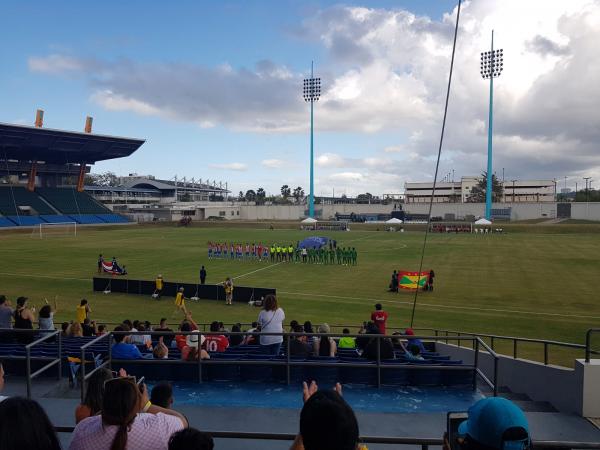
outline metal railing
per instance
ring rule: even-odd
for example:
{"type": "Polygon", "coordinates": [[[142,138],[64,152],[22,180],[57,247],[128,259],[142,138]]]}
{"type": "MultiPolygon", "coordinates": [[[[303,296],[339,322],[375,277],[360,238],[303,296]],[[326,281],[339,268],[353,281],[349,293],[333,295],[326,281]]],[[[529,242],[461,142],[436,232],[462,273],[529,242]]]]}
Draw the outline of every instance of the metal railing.
{"type": "Polygon", "coordinates": [[[99,370],[108,367],[110,368],[112,347],[112,334],[105,334],[90,341],[81,347],[81,380],[80,385],[81,401],[83,402],[85,398],[86,383],[93,374],[99,370]],[[87,349],[93,345],[103,341],[106,340],[108,348],[107,350],[108,358],[97,367],[96,367],[88,374],[86,374],[86,363],[95,362],[95,360],[89,361],[85,359],[87,349]]]}
{"type": "MultiPolygon", "coordinates": [[[[430,445],[438,447],[444,444],[443,438],[427,438],[407,437],[385,436],[359,436],[359,443],[370,444],[405,445],[420,446],[422,450],[429,450],[430,445]]],[[[272,433],[250,432],[226,431],[202,430],[214,439],[233,439],[256,440],[283,441],[294,441],[297,435],[289,433],[272,433]]],[[[600,449],[600,442],[554,441],[556,440],[532,440],[532,448],[538,449],[600,449]]],[[[74,427],[61,426],[53,427],[57,433],[73,433],[74,427]]]]}
{"type": "Polygon", "coordinates": [[[31,398],[32,384],[32,380],[43,373],[47,370],[56,365],[58,366],[57,379],[61,380],[62,374],[61,356],[62,348],[62,339],[59,331],[55,331],[46,334],[46,335],[25,346],[26,356],[26,374],[27,394],[27,398],[31,398]],[[58,346],[57,351],[57,358],[47,357],[31,357],[31,349],[35,346],[50,339],[51,338],[56,338],[58,346]],[[33,373],[31,371],[31,364],[32,360],[37,361],[49,361],[48,363],[33,373]]]}
{"type": "MultiPolygon", "coordinates": [[[[587,346],[583,344],[564,342],[551,340],[499,335],[480,333],[475,333],[441,329],[429,328],[415,328],[415,330],[424,331],[430,331],[434,333],[436,337],[435,341],[447,341],[450,336],[454,341],[458,336],[458,346],[461,347],[461,341],[466,340],[471,340],[466,337],[477,337],[490,339],[490,348],[495,351],[495,342],[503,340],[512,341],[512,358],[518,359],[518,342],[541,344],[543,345],[543,364],[549,365],[549,347],[553,346],[581,350],[586,351],[587,346]]],[[[594,351],[590,349],[590,354],[600,354],[600,352],[594,351]]]]}
{"type": "Polygon", "coordinates": [[[589,329],[586,333],[585,355],[585,362],[588,363],[590,362],[590,356],[593,352],[593,354],[598,354],[598,352],[592,350],[591,347],[591,338],[592,334],[596,333],[600,333],[600,328],[592,328],[594,329],[589,329]]]}
{"type": "MultiPolygon", "coordinates": [[[[198,370],[198,382],[203,383],[202,366],[221,365],[281,366],[285,367],[287,385],[291,384],[291,367],[335,367],[366,368],[376,371],[376,385],[380,388],[382,370],[398,368],[410,370],[426,370],[431,369],[449,371],[456,371],[473,370],[472,387],[476,390],[478,374],[487,385],[497,394],[498,389],[497,380],[498,355],[478,337],[447,337],[448,340],[472,340],[477,350],[474,355],[473,364],[447,365],[442,361],[429,364],[425,363],[410,364],[411,361],[394,363],[387,360],[382,362],[381,355],[381,341],[385,339],[389,340],[390,336],[378,334],[311,333],[310,337],[347,337],[377,339],[376,358],[370,366],[357,361],[365,361],[364,357],[353,363],[350,358],[342,360],[337,359],[330,361],[326,360],[312,361],[298,360],[291,354],[290,347],[291,339],[301,336],[307,336],[306,333],[267,333],[227,332],[228,336],[280,336],[284,337],[286,350],[284,359],[272,359],[266,360],[254,359],[244,360],[242,353],[239,359],[201,359],[191,362],[180,360],[146,358],[118,360],[112,358],[112,351],[101,367],[112,367],[114,363],[143,365],[148,364],[197,364],[198,370]],[[492,381],[485,375],[478,365],[480,347],[486,349],[494,359],[495,370],[492,381]]],[[[87,348],[103,339],[112,340],[112,335],[151,335],[155,336],[168,335],[197,335],[197,332],[128,332],[112,332],[86,344],[82,349],[82,359],[87,348]]],[[[411,339],[420,339],[426,341],[437,340],[437,336],[410,336],[411,339]]],[[[221,332],[203,332],[205,336],[224,334],[221,332]]],[[[84,373],[82,378],[86,380],[90,377],[84,373]]],[[[82,383],[82,399],[84,395],[84,383],[82,383]]]]}

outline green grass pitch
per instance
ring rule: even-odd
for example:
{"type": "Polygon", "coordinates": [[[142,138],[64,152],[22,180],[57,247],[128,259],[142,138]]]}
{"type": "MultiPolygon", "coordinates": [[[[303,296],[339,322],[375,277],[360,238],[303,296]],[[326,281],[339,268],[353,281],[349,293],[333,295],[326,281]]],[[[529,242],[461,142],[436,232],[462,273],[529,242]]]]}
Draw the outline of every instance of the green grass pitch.
{"type": "MultiPolygon", "coordinates": [[[[58,297],[58,312],[54,323],[74,319],[76,305],[83,296],[90,301],[97,322],[117,322],[125,318],[157,321],[162,316],[171,318],[174,310],[172,298],[155,301],[148,297],[114,294],[91,293],[91,279],[96,273],[96,259],[99,252],[108,259],[114,255],[127,267],[131,278],[152,279],[160,272],[167,281],[196,282],[200,265],[206,265],[209,283],[222,282],[226,276],[234,277],[237,285],[277,288],[279,302],[286,312],[286,322],[311,320],[315,323],[354,324],[353,333],[363,320],[368,320],[374,304],[379,301],[390,314],[389,326],[408,326],[414,293],[406,291],[397,294],[386,292],[393,269],[418,270],[424,232],[393,233],[362,230],[346,232],[311,232],[289,229],[268,230],[264,223],[241,228],[219,224],[212,227],[139,226],[104,229],[78,229],[76,237],[49,237],[41,240],[28,234],[0,233],[0,292],[13,300],[22,294],[39,306],[44,298],[58,297]],[[354,246],[358,252],[358,265],[354,267],[286,263],[275,265],[263,262],[207,260],[207,240],[273,243],[293,243],[312,234],[334,237],[340,246],[354,246]]],[[[596,229],[579,226],[529,227],[522,226],[497,236],[430,234],[423,269],[433,268],[436,272],[435,291],[419,293],[415,322],[415,328],[434,328],[532,337],[582,343],[586,329],[600,324],[600,240],[596,229]]],[[[244,304],[227,307],[220,302],[206,300],[187,304],[197,321],[250,322],[257,317],[258,309],[244,304]]],[[[550,362],[571,365],[573,357],[582,357],[580,352],[551,348],[550,362]]],[[[543,356],[541,345],[521,344],[519,355],[539,359],[543,356]]],[[[512,346],[507,343],[497,347],[511,353],[512,346]]]]}

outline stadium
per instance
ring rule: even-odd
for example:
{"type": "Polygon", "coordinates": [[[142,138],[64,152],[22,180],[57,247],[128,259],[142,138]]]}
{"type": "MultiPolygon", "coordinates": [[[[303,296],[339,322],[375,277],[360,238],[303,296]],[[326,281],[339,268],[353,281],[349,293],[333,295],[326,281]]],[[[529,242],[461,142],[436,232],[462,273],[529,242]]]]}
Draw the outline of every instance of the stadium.
{"type": "MultiPolygon", "coordinates": [[[[600,202],[589,201],[591,187],[571,197],[557,193],[557,181],[540,177],[497,182],[494,176],[439,177],[437,168],[432,182],[406,181],[404,194],[315,195],[312,168],[312,110],[318,84],[312,73],[303,86],[311,109],[311,165],[309,194],[236,194],[239,180],[220,181],[207,164],[201,179],[144,175],[148,139],[96,134],[88,116],[83,133],[45,127],[43,111],[38,109],[34,125],[0,123],[0,384],[0,447],[5,448],[95,448],[304,449],[338,449],[447,448],[469,450],[600,448],[600,393],[598,275],[600,202]],[[97,165],[118,163],[125,175],[99,182],[97,165]],[[24,420],[36,430],[29,435],[24,420]]],[[[439,167],[444,135],[442,131],[437,162],[439,167]]]]}

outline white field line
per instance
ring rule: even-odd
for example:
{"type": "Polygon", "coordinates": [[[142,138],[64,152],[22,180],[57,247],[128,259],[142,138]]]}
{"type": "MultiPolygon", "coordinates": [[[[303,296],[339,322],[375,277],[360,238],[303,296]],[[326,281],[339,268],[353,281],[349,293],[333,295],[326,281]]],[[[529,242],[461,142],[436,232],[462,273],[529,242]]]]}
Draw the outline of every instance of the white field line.
{"type": "MultiPolygon", "coordinates": [[[[427,307],[434,309],[448,309],[469,310],[487,312],[495,312],[513,314],[524,314],[555,317],[565,317],[591,319],[600,319],[600,316],[578,315],[572,314],[552,313],[502,309],[485,308],[432,304],[417,302],[418,306],[427,307]]],[[[370,301],[375,302],[385,303],[393,305],[403,304],[404,305],[413,305],[412,301],[383,300],[374,298],[368,298],[350,297],[330,295],[320,294],[311,294],[295,292],[281,291],[277,292],[281,294],[315,297],[350,300],[370,301]]]]}
{"type": "Polygon", "coordinates": [[[231,278],[234,279],[241,278],[263,270],[269,269],[279,265],[283,263],[283,261],[277,263],[268,265],[268,266],[257,269],[247,273],[233,277],[231,278]]]}
{"type": "MultiPolygon", "coordinates": [[[[555,313],[516,310],[459,306],[431,304],[418,302],[419,306],[435,309],[448,309],[467,310],[487,312],[495,312],[511,314],[523,314],[553,317],[566,317],[599,320],[600,316],[580,315],[573,314],[555,313]]],[[[366,298],[341,296],[321,294],[283,291],[278,292],[282,294],[335,299],[367,301],[384,303],[392,305],[413,305],[412,301],[385,300],[374,298],[366,298]]],[[[0,275],[22,277],[62,280],[72,280],[89,282],[91,279],[86,279],[70,277],[63,277],[44,275],[0,272],[0,275]]],[[[233,278],[239,278],[263,270],[274,267],[284,262],[280,262],[241,275],[233,278]]]]}

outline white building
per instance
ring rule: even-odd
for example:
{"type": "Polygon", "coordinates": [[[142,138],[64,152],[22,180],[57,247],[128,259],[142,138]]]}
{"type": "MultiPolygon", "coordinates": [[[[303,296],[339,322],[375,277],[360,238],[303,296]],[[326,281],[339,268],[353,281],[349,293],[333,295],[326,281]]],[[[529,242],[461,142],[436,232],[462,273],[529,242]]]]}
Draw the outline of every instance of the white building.
{"type": "MultiPolygon", "coordinates": [[[[511,180],[503,182],[503,202],[551,202],[555,201],[556,193],[556,182],[552,180],[511,180]]],[[[434,203],[467,203],[473,189],[480,181],[482,177],[467,176],[463,176],[460,181],[452,182],[437,182],[435,192],[434,203]]],[[[433,187],[433,182],[418,182],[414,183],[405,183],[405,203],[429,203],[432,195],[433,187]]]]}

